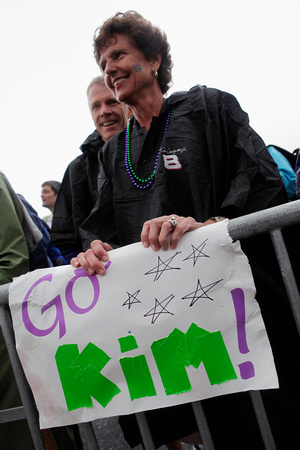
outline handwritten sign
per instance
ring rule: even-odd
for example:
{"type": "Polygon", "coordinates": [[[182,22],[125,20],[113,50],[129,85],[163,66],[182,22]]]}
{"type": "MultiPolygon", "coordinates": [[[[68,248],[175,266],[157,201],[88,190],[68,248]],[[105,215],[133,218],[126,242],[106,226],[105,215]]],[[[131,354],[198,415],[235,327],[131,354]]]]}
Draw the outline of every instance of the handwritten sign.
{"type": "Polygon", "coordinates": [[[245,390],[277,388],[278,383],[271,350],[255,295],[255,288],[247,258],[243,253],[238,242],[233,243],[227,231],[228,220],[217,224],[201,228],[184,236],[176,250],[154,252],[139,243],[111,251],[106,276],[90,276],[82,270],[68,266],[37,270],[14,280],[10,289],[10,305],[16,337],[17,350],[39,410],[41,428],[53,427],[174,405],[245,390]]]}

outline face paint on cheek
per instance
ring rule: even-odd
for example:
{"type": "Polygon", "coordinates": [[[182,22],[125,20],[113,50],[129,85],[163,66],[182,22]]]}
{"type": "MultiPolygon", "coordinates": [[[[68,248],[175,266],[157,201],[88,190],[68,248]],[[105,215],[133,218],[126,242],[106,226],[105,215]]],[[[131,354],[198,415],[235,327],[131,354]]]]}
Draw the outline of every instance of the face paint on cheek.
{"type": "Polygon", "coordinates": [[[141,65],[139,64],[133,64],[132,66],[135,72],[139,72],[143,70],[141,65]]]}

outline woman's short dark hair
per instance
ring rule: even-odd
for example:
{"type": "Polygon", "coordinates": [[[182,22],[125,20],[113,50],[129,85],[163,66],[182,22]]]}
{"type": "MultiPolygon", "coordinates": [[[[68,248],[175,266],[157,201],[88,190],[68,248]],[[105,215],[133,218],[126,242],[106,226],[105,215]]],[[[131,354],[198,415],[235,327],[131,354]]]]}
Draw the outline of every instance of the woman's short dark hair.
{"type": "Polygon", "coordinates": [[[173,66],[170,53],[170,46],[167,40],[166,34],[161,30],[153,25],[141,15],[135,11],[130,10],[124,13],[119,12],[109,19],[104,22],[103,25],[97,28],[94,35],[94,55],[98,64],[101,56],[101,50],[106,44],[108,40],[117,34],[124,34],[128,36],[139,51],[141,51],[148,61],[156,57],[160,54],[162,58],[161,64],[158,73],[158,81],[163,95],[169,90],[172,79],[171,71],[173,66]]]}

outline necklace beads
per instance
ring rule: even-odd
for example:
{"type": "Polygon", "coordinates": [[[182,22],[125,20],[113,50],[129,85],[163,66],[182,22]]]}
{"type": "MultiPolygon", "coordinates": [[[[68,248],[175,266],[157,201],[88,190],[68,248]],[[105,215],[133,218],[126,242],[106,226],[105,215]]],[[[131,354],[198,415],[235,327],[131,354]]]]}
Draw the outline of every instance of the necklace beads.
{"type": "Polygon", "coordinates": [[[140,189],[145,189],[149,187],[153,183],[157,165],[162,148],[163,141],[169,125],[171,119],[174,112],[174,107],[168,113],[163,135],[162,141],[157,154],[155,161],[153,170],[149,177],[144,179],[140,178],[135,172],[132,166],[130,154],[130,140],[129,135],[130,137],[129,128],[130,124],[129,123],[126,130],[125,143],[125,163],[126,169],[130,179],[134,186],[140,189]]]}

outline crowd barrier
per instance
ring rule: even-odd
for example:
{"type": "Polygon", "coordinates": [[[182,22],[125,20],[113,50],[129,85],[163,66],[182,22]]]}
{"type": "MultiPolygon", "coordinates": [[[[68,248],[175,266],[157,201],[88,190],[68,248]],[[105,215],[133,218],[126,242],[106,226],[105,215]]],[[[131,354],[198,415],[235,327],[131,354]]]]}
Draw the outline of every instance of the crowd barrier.
{"type": "MultiPolygon", "coordinates": [[[[269,233],[271,238],[282,276],[293,313],[298,332],[300,333],[300,297],[290,261],[281,230],[288,226],[300,223],[300,200],[234,219],[229,221],[228,230],[232,240],[239,240],[263,233],[269,233]]],[[[45,450],[46,446],[39,428],[38,416],[33,397],[25,376],[16,351],[14,335],[8,305],[9,283],[0,287],[0,323],[19,390],[23,406],[0,411],[0,423],[9,422],[26,418],[31,432],[36,450],[45,450]]],[[[266,450],[276,450],[276,443],[272,434],[261,396],[259,391],[250,391],[249,393],[266,450]]],[[[215,450],[212,437],[200,401],[192,403],[193,409],[203,442],[205,450],[215,450]]],[[[155,450],[156,448],[153,442],[151,431],[148,426],[145,414],[141,412],[136,414],[138,423],[146,450],[155,450]]],[[[99,449],[92,423],[78,424],[81,435],[89,450],[99,449]]]]}

